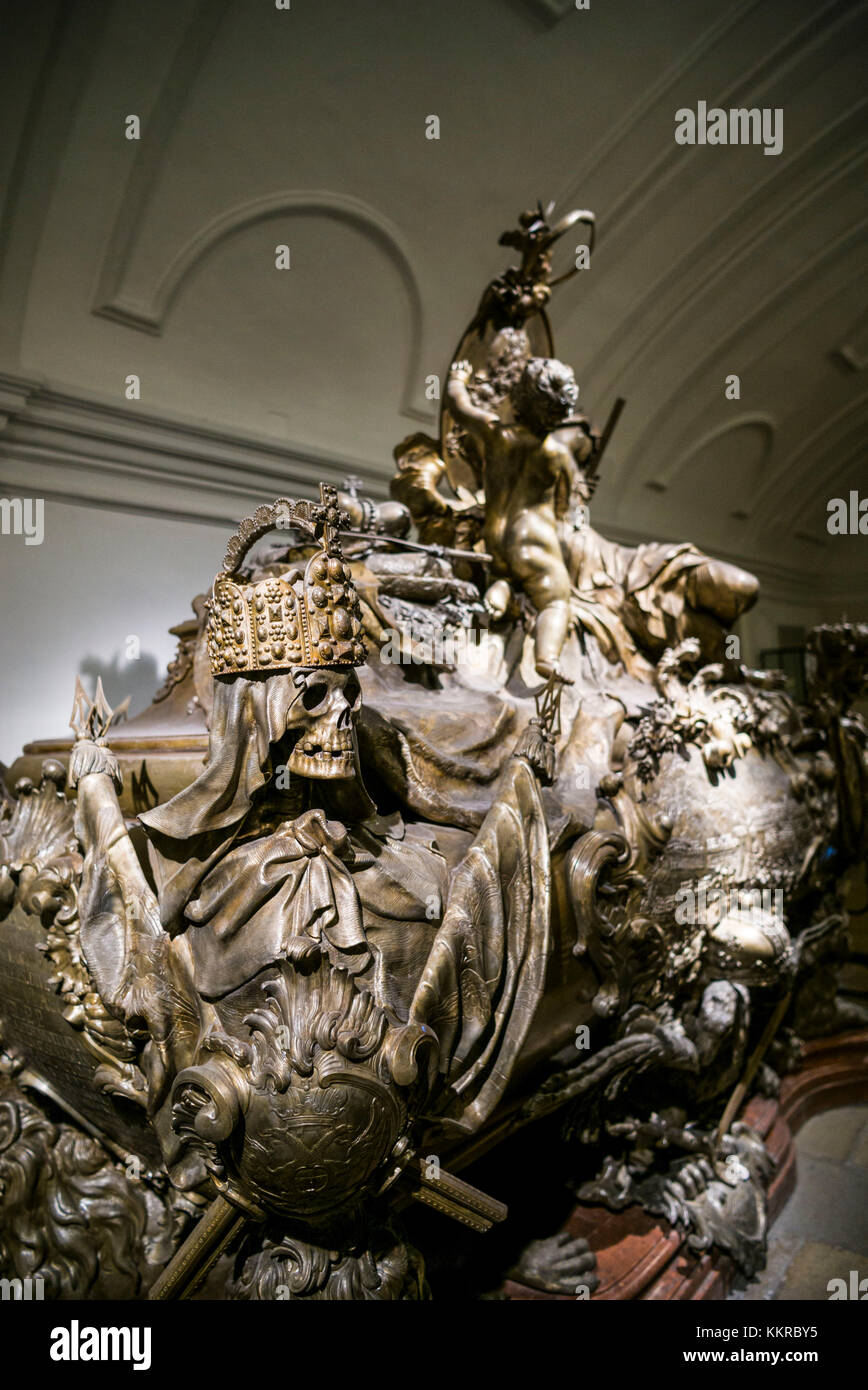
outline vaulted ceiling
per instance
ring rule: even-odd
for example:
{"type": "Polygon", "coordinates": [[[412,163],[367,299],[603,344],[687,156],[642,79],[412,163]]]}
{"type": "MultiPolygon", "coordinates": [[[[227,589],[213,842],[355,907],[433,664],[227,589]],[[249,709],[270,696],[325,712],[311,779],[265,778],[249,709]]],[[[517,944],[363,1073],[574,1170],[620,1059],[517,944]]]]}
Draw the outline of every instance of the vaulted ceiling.
{"type": "Polygon", "coordinates": [[[293,0],[287,11],[266,0],[91,0],[6,6],[0,113],[0,390],[2,481],[16,489],[176,515],[237,518],[245,501],[354,470],[381,493],[391,470],[391,447],[411,429],[437,428],[425,378],[442,373],[485,283],[511,259],[496,239],[536,199],[595,210],[599,233],[590,268],[556,292],[552,315],[558,354],[575,364],[584,407],[601,424],[617,394],[628,400],[594,504],[593,522],[614,535],[688,538],[831,597],[868,596],[868,537],[829,535],[827,500],[868,488],[862,442],[868,420],[868,317],[864,299],[866,192],[866,5],[852,0],[659,0],[593,0],[586,11],[565,0],[293,0]],[[675,110],[707,105],[783,109],[784,152],[770,157],[758,146],[676,145],[675,110]],[[141,400],[124,400],[127,375],[140,376],[141,400]],[[289,245],[291,269],[275,269],[275,245],[289,245]],[[141,139],[125,138],[128,115],[140,117],[141,139]],[[740,399],[726,398],[725,379],[740,377],[740,399]],[[428,116],[439,117],[439,140],[425,138],[428,116]]]}

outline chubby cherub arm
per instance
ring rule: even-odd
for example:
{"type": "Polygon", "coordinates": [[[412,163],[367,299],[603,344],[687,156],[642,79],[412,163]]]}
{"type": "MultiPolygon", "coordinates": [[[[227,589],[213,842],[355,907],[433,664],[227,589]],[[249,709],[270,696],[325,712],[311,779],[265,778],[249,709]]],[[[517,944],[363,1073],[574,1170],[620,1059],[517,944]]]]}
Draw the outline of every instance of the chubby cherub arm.
{"type": "Polygon", "coordinates": [[[501,424],[500,417],[494,411],[477,406],[472,400],[467,389],[467,383],[474,372],[470,363],[466,361],[453,363],[450,370],[447,386],[447,398],[453,415],[460,425],[477,438],[484,440],[501,424]]]}
{"type": "Polygon", "coordinates": [[[599,434],[584,417],[580,418],[555,432],[555,437],[571,454],[576,463],[580,466],[586,465],[599,446],[599,434]]]}

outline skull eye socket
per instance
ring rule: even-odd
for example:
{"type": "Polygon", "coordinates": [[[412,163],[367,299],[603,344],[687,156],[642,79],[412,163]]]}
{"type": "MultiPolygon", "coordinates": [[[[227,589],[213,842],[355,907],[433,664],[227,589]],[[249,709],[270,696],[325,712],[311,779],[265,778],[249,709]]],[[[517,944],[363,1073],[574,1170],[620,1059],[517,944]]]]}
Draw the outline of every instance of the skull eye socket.
{"type": "Polygon", "coordinates": [[[303,705],[307,712],[313,712],[325,700],[328,690],[328,685],[324,682],[315,680],[306,687],[301,697],[303,705]]]}

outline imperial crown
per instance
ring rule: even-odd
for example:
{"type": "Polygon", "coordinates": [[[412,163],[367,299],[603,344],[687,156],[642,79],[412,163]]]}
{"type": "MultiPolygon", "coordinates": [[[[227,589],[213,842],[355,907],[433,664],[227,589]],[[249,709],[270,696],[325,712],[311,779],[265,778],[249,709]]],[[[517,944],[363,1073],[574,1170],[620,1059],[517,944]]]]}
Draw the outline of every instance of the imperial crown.
{"type": "Polygon", "coordinates": [[[208,652],[213,675],[249,674],[298,667],[361,665],[366,659],[359,601],[349,568],[342,556],[336,529],[347,520],[338,509],[335,490],[322,485],[320,504],[279,499],[243,521],[227,547],[223,570],[215,579],[208,605],[208,652]],[[315,538],[319,547],[306,562],[287,566],[286,571],[256,580],[237,573],[250,547],[273,528],[298,530],[315,538]]]}

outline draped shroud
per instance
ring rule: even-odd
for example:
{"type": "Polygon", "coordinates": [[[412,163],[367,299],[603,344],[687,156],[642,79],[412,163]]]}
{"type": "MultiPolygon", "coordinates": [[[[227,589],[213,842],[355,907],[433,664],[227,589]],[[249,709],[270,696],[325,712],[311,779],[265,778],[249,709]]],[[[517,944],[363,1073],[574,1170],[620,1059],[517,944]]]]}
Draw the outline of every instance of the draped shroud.
{"type": "MultiPolygon", "coordinates": [[[[241,835],[258,793],[272,777],[270,748],[283,736],[288,708],[297,693],[290,680],[272,676],[262,681],[240,677],[215,683],[209,762],[200,777],[166,804],[142,814],[165,930],[185,931],[193,961],[196,988],[206,999],[218,999],[275,960],[298,958],[306,943],[319,943],[334,964],[357,976],[366,971],[372,958],[349,862],[345,827],[316,809],[256,840],[241,835]]],[[[521,756],[509,757],[493,789],[493,800],[470,847],[454,871],[444,913],[411,997],[409,1020],[430,1027],[438,1038],[443,1086],[435,1108],[445,1124],[467,1133],[483,1123],[503,1095],[542,997],[551,942],[548,834],[539,785],[529,764],[521,756]]]]}
{"type": "Polygon", "coordinates": [[[240,676],[215,681],[208,762],[200,777],[168,802],[138,817],[147,832],[149,856],[157,887],[162,926],[174,933],[190,924],[208,931],[189,934],[197,989],[208,998],[220,997],[275,960],[296,956],[313,943],[322,945],[334,963],[354,974],[371,963],[360,904],[345,857],[352,855],[344,826],[315,809],[269,836],[237,843],[259,792],[272,778],[271,749],[284,735],[289,708],[299,694],[289,673],[257,679],[240,676]]]}
{"type": "Polygon", "coordinates": [[[455,873],[443,917],[412,1002],[409,1021],[430,1026],[440,1042],[440,1068],[445,1082],[438,1119],[459,1131],[472,1132],[485,1122],[503,1095],[542,996],[551,945],[551,916],[548,836],[538,782],[527,761],[514,755],[503,770],[493,803],[474,842],[455,873]]]}

